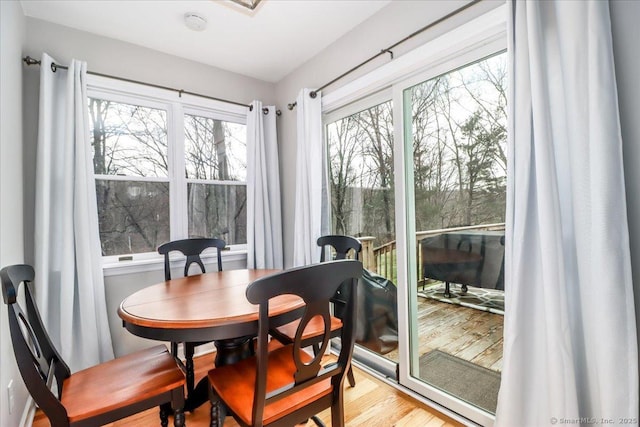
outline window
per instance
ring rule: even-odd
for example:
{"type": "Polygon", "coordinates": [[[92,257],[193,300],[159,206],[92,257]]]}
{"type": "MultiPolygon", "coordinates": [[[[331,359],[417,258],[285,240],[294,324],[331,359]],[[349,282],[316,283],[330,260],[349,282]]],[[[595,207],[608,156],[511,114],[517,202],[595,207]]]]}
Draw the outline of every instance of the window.
{"type": "MultiPolygon", "coordinates": [[[[328,163],[330,183],[332,230],[337,234],[344,234],[360,237],[366,236],[373,237],[376,246],[384,245],[395,239],[394,184],[393,150],[394,148],[392,102],[388,100],[328,123],[326,128],[329,159],[328,163]]],[[[394,273],[389,271],[390,279],[394,273]]]]}
{"type": "Polygon", "coordinates": [[[394,249],[396,237],[395,204],[393,103],[386,96],[388,92],[325,116],[331,205],[332,233],[358,237],[363,245],[363,254],[373,253],[377,263],[375,267],[365,262],[365,267],[389,278],[388,287],[376,294],[376,304],[372,303],[371,287],[363,284],[364,304],[368,304],[357,320],[357,342],[360,347],[379,355],[386,357],[397,348],[397,323],[384,321],[387,319],[398,319],[395,304],[395,284],[397,280],[394,249]]]}
{"type": "Polygon", "coordinates": [[[188,202],[188,237],[220,236],[229,244],[246,243],[246,178],[246,126],[194,115],[185,114],[185,154],[188,202]]]}
{"type": "Polygon", "coordinates": [[[506,53],[500,53],[420,83],[407,90],[406,97],[410,99],[416,220],[416,230],[429,230],[505,222],[506,169],[506,53]]]}
{"type": "Polygon", "coordinates": [[[103,256],[116,256],[133,254],[154,253],[159,245],[170,240],[191,237],[216,237],[224,239],[229,245],[246,245],[246,112],[244,107],[231,107],[226,111],[221,108],[222,103],[199,103],[175,102],[175,94],[167,95],[167,99],[132,92],[125,94],[100,88],[89,90],[90,139],[92,147],[100,236],[103,256]]]}

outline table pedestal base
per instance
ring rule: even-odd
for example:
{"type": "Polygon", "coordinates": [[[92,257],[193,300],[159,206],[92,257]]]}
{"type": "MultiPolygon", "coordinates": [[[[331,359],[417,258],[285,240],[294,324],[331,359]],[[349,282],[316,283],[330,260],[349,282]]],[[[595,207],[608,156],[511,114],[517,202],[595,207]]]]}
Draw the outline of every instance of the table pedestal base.
{"type": "MultiPolygon", "coordinates": [[[[232,364],[255,355],[252,336],[245,336],[245,337],[223,340],[219,340],[215,341],[216,355],[214,363],[216,367],[232,364]]],[[[209,388],[207,375],[198,382],[192,393],[187,396],[184,411],[192,412],[197,408],[209,400],[208,392],[209,388]]],[[[227,408],[220,408],[223,412],[223,419],[227,408]]]]}

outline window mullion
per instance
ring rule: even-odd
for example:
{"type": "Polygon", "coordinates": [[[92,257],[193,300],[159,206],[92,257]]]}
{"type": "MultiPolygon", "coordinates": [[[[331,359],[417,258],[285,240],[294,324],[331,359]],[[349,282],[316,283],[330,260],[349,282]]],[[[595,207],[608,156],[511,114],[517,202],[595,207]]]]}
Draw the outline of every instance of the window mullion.
{"type": "Polygon", "coordinates": [[[188,238],[187,210],[187,187],[186,178],[184,173],[185,167],[184,124],[184,112],[181,103],[173,103],[171,107],[171,125],[169,132],[171,151],[170,171],[169,172],[171,178],[170,191],[171,200],[170,205],[171,227],[170,234],[172,240],[188,238]]]}

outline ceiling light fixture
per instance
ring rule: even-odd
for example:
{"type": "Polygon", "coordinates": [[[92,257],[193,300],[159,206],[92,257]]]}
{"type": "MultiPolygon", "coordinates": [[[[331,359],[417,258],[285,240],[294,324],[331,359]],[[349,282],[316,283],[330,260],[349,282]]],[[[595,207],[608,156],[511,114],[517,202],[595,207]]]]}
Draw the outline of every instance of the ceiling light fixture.
{"type": "Polygon", "coordinates": [[[207,24],[207,20],[203,17],[194,12],[187,12],[184,16],[184,20],[187,27],[195,31],[202,31],[206,28],[207,24]]]}

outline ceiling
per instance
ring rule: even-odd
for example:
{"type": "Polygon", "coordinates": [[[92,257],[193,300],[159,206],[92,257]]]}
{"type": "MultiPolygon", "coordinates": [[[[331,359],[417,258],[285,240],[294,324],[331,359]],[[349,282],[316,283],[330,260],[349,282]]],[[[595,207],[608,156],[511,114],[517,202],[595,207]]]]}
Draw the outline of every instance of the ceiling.
{"type": "Polygon", "coordinates": [[[100,0],[88,1],[66,0],[21,0],[25,16],[43,20],[135,44],[269,82],[277,82],[346,33],[388,4],[392,0],[262,0],[253,12],[227,0],[186,0],[164,1],[134,0],[100,0]],[[186,12],[194,12],[208,20],[206,29],[200,32],[191,30],[185,25],[184,16],[186,12]]]}

